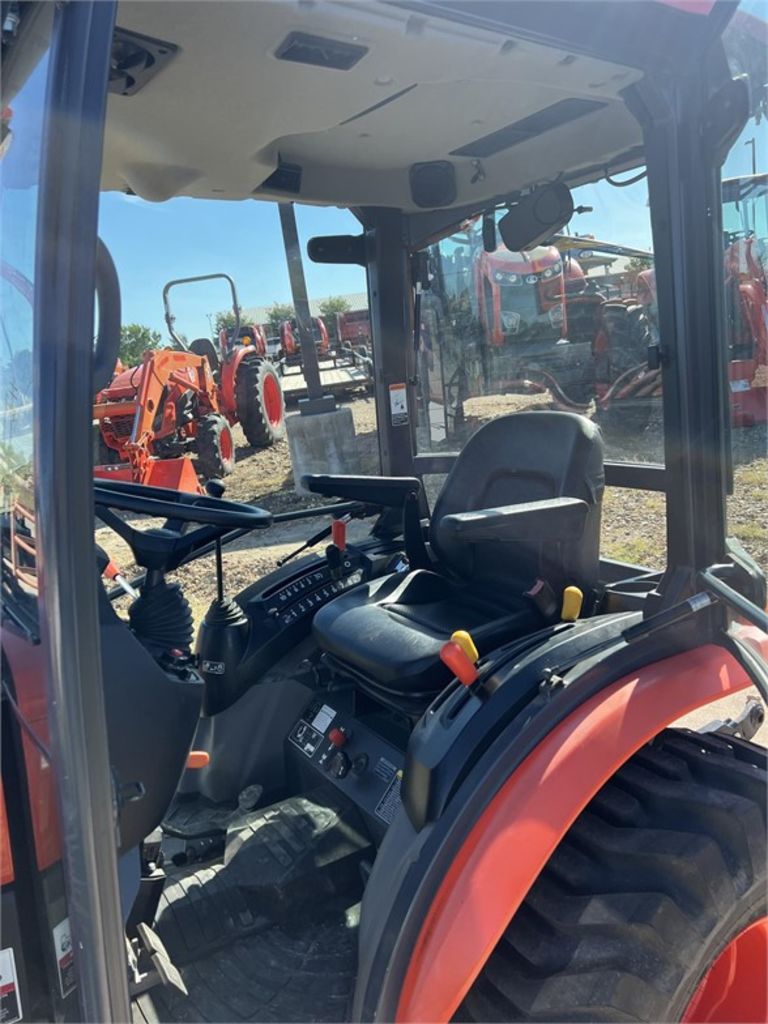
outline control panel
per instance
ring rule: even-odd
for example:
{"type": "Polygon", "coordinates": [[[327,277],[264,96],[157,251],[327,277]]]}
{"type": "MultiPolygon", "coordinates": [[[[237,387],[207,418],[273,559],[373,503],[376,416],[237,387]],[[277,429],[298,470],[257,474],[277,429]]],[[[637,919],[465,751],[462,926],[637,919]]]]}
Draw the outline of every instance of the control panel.
{"type": "Polygon", "coordinates": [[[376,833],[383,834],[399,807],[404,754],[347,712],[337,707],[329,694],[329,700],[314,700],[289,732],[288,739],[289,757],[299,770],[300,775],[311,784],[317,784],[318,776],[331,781],[363,811],[376,833]]]}
{"type": "Polygon", "coordinates": [[[319,607],[345,590],[355,586],[363,581],[365,574],[363,566],[353,564],[353,557],[347,553],[340,566],[341,575],[335,579],[327,565],[321,564],[294,579],[263,595],[262,599],[267,615],[279,620],[283,626],[289,626],[304,618],[311,617],[319,607]]]}
{"type": "MultiPolygon", "coordinates": [[[[290,651],[309,634],[313,618],[318,609],[341,593],[358,585],[382,570],[391,554],[371,554],[349,547],[334,572],[325,560],[312,557],[270,575],[265,586],[262,580],[238,594],[237,599],[249,621],[250,626],[246,650],[234,666],[228,683],[234,694],[242,693],[280,658],[290,651]]],[[[212,656],[206,653],[205,657],[210,661],[212,656]]]]}

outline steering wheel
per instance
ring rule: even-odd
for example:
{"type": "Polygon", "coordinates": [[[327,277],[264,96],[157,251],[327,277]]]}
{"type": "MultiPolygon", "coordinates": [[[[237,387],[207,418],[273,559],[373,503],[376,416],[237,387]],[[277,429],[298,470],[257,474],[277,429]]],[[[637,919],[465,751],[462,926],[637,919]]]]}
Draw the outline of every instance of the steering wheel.
{"type": "Polygon", "coordinates": [[[272,525],[272,515],[266,510],[243,503],[129,482],[98,480],[93,489],[97,517],[128,543],[138,564],[145,568],[166,572],[176,568],[186,556],[235,529],[263,529],[272,525]],[[163,527],[139,530],[115,514],[113,510],[131,512],[165,520],[163,527]],[[186,532],[187,523],[201,524],[197,529],[186,532]]]}

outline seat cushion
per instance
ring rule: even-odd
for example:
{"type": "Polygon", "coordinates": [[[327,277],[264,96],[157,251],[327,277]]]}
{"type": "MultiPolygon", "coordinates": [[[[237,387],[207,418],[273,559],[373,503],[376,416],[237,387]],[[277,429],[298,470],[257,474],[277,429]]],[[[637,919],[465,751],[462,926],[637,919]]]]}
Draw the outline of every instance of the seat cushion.
{"type": "Polygon", "coordinates": [[[522,598],[496,594],[477,593],[427,569],[412,572],[395,574],[362,585],[337,597],[316,614],[313,627],[315,639],[322,649],[351,670],[362,687],[376,696],[405,710],[422,707],[451,680],[452,675],[439,659],[440,648],[456,629],[470,630],[481,654],[504,642],[540,627],[542,621],[535,608],[522,598]]]}

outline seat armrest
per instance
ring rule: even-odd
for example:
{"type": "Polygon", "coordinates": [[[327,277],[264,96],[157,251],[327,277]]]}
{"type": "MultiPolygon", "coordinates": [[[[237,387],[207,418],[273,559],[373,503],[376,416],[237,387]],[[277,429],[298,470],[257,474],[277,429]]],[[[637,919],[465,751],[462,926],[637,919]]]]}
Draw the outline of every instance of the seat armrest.
{"type": "Polygon", "coordinates": [[[421,494],[421,484],[417,478],[344,475],[310,474],[301,477],[302,485],[310,492],[326,496],[362,502],[367,504],[384,507],[401,508],[409,494],[421,494]]]}
{"type": "Polygon", "coordinates": [[[470,542],[497,541],[507,542],[572,541],[580,539],[583,533],[589,506],[584,500],[567,497],[557,498],[447,515],[440,520],[439,529],[448,531],[453,537],[470,542]]]}

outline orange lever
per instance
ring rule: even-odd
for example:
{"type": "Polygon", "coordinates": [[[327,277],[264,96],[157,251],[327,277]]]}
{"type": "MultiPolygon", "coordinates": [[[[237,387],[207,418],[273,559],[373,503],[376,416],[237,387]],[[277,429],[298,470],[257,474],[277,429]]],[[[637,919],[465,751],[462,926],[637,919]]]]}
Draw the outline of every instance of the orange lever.
{"type": "Polygon", "coordinates": [[[186,769],[200,769],[206,767],[210,762],[210,756],[207,751],[199,750],[191,750],[188,755],[186,765],[186,769]]]}
{"type": "Polygon", "coordinates": [[[334,519],[331,525],[331,535],[333,544],[341,551],[346,550],[346,521],[343,519],[334,519]]]}
{"type": "Polygon", "coordinates": [[[103,571],[103,575],[108,579],[113,580],[116,576],[121,575],[120,569],[111,559],[103,571]]]}
{"type": "Polygon", "coordinates": [[[443,645],[440,651],[440,657],[443,662],[464,686],[469,686],[478,678],[478,672],[476,667],[464,650],[456,641],[450,640],[443,645]]]}

